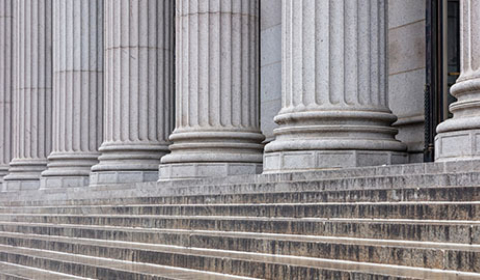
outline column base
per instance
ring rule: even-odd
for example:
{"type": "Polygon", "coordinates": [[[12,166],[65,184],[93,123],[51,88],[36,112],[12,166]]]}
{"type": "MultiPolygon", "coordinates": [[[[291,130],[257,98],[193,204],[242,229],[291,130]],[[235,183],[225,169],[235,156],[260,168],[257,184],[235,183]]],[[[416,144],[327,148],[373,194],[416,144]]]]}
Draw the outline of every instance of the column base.
{"type": "Polygon", "coordinates": [[[305,150],[301,151],[284,151],[265,153],[264,158],[264,174],[270,173],[291,172],[297,172],[313,170],[330,169],[345,168],[388,165],[404,164],[408,161],[407,153],[403,152],[387,151],[357,150],[305,150]]]}
{"type": "Polygon", "coordinates": [[[40,187],[40,182],[41,172],[46,169],[46,159],[33,160],[13,159],[11,163],[10,162],[9,174],[4,177],[3,190],[6,192],[22,191],[33,190],[38,190],[40,187]]]}
{"type": "Polygon", "coordinates": [[[459,161],[468,160],[480,160],[480,129],[474,129],[472,130],[468,130],[444,132],[438,134],[435,139],[435,161],[438,162],[459,161]]]}
{"type": "Polygon", "coordinates": [[[92,172],[90,175],[90,182],[89,186],[92,187],[104,185],[119,184],[132,183],[149,182],[153,182],[158,180],[158,170],[152,171],[137,171],[134,170],[130,171],[102,171],[92,172]]]}
{"type": "Polygon", "coordinates": [[[56,189],[78,187],[87,187],[89,184],[89,177],[92,166],[98,163],[98,159],[99,153],[93,152],[53,152],[49,155],[47,169],[41,175],[41,180],[40,189],[56,189]]]}
{"type": "Polygon", "coordinates": [[[138,142],[126,143],[111,143],[105,142],[100,148],[101,155],[99,158],[99,163],[91,168],[90,179],[90,186],[129,183],[150,182],[154,182],[158,180],[158,164],[161,157],[165,155],[168,150],[167,143],[138,142]]]}
{"type": "Polygon", "coordinates": [[[228,163],[221,162],[217,163],[190,163],[168,164],[163,164],[159,166],[160,175],[158,181],[177,180],[181,180],[212,177],[222,177],[249,174],[260,174],[263,168],[262,164],[250,163],[228,163]]]}

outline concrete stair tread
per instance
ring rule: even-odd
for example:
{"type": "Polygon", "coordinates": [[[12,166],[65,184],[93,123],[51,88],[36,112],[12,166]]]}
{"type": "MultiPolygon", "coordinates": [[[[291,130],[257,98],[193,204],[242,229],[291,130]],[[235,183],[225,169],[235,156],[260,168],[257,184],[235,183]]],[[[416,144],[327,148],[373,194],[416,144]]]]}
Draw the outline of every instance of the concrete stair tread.
{"type": "MultiPolygon", "coordinates": [[[[320,243],[350,245],[378,247],[397,247],[417,249],[445,250],[451,250],[473,252],[480,252],[480,244],[476,244],[470,245],[458,243],[446,243],[418,241],[384,240],[364,238],[359,238],[332,236],[316,236],[306,235],[286,234],[264,233],[223,231],[203,230],[164,229],[153,229],[137,228],[115,227],[112,228],[106,227],[113,232],[118,232],[122,231],[136,233],[156,233],[176,235],[183,235],[189,237],[197,236],[212,237],[240,238],[245,239],[259,239],[265,241],[283,241],[305,243],[320,243]]],[[[99,241],[102,245],[105,240],[80,237],[74,237],[54,235],[48,235],[0,231],[0,236],[6,236],[28,238],[34,239],[36,238],[48,241],[52,239],[65,242],[76,241],[84,241],[90,244],[99,241]]],[[[100,226],[86,226],[60,225],[64,227],[90,230],[101,229],[103,230],[107,228],[100,226]]],[[[132,240],[109,240],[122,243],[132,240]]],[[[150,246],[150,243],[142,243],[137,244],[142,245],[150,246]]],[[[163,246],[160,244],[156,243],[157,246],[163,246]]]]}
{"type": "Polygon", "coordinates": [[[292,234],[300,236],[308,235],[315,236],[330,236],[377,239],[422,241],[431,242],[468,244],[480,244],[480,222],[471,223],[467,222],[431,221],[425,222],[406,220],[393,221],[387,220],[309,219],[279,218],[270,219],[240,218],[207,217],[203,218],[173,217],[156,218],[148,217],[144,218],[110,217],[106,216],[95,219],[84,217],[79,221],[79,217],[67,218],[58,220],[58,217],[52,217],[52,222],[42,218],[38,221],[15,219],[18,221],[0,221],[0,228],[6,231],[17,231],[29,233],[39,233],[46,234],[58,230],[83,228],[87,229],[115,231],[128,230],[144,231],[159,229],[202,230],[212,230],[226,232],[234,231],[239,232],[292,234]]]}
{"type": "Polygon", "coordinates": [[[480,205],[480,201],[359,201],[357,202],[306,202],[284,203],[205,203],[187,204],[183,203],[173,204],[152,204],[148,203],[142,204],[123,204],[101,205],[64,205],[56,206],[58,205],[50,206],[51,205],[43,206],[16,206],[0,207],[0,210],[19,209],[72,209],[79,208],[81,209],[96,208],[100,209],[103,208],[142,207],[200,207],[223,206],[295,206],[299,205],[300,206],[304,205],[308,206],[323,205],[480,205]]]}
{"type": "MultiPolygon", "coordinates": [[[[209,208],[218,207],[267,207],[298,206],[302,207],[311,206],[386,206],[409,205],[418,206],[441,205],[459,205],[476,206],[480,205],[480,201],[456,201],[452,202],[448,201],[404,201],[386,202],[320,202],[276,203],[226,203],[204,204],[165,204],[161,205],[157,204],[140,204],[118,205],[102,205],[60,206],[27,207],[0,207],[0,210],[23,209],[94,209],[115,208],[119,209],[124,208],[174,208],[181,207],[202,208],[211,207],[209,208]]],[[[4,214],[9,212],[3,212],[4,214]]]]}
{"type": "MultiPolygon", "coordinates": [[[[129,248],[142,248],[146,250],[154,250],[162,246],[162,252],[168,252],[171,254],[185,254],[189,256],[197,256],[223,259],[235,259],[249,262],[270,263],[280,264],[289,266],[298,266],[328,270],[356,272],[418,279],[442,279],[446,280],[455,279],[479,279],[480,274],[464,272],[419,268],[402,266],[379,264],[346,261],[292,256],[226,251],[209,249],[183,248],[172,246],[168,247],[159,245],[131,243],[127,242],[101,241],[100,243],[113,245],[116,248],[122,247],[129,248]]],[[[19,247],[13,247],[4,245],[0,245],[0,252],[9,252],[16,251],[24,254],[35,255],[39,258],[49,258],[58,259],[67,262],[83,262],[95,266],[108,264],[112,269],[122,269],[125,265],[125,261],[114,260],[75,254],[75,255],[50,251],[19,247]]],[[[141,268],[135,268],[135,272],[156,273],[158,267],[165,269],[172,269],[174,268],[148,264],[134,264],[127,262],[130,265],[137,265],[141,268]]],[[[177,279],[204,279],[197,276],[194,278],[174,278],[177,279]]]]}
{"type": "Polygon", "coordinates": [[[74,280],[87,280],[92,278],[87,278],[70,275],[45,270],[16,264],[5,262],[0,262],[0,275],[4,275],[7,276],[21,279],[42,280],[65,280],[69,279],[74,280]]]}
{"type": "Polygon", "coordinates": [[[212,204],[227,199],[231,200],[246,199],[269,199],[268,196],[272,196],[271,201],[278,201],[278,197],[291,200],[291,196],[297,197],[304,202],[306,198],[315,199],[326,199],[333,202],[342,202],[350,200],[355,201],[363,200],[374,201],[385,201],[389,200],[398,201],[405,201],[409,200],[418,201],[428,201],[427,196],[435,195],[435,199],[442,200],[451,201],[451,198],[445,195],[453,192],[456,195],[460,195],[462,199],[470,201],[478,200],[480,196],[480,187],[476,186],[472,187],[445,187],[424,189],[422,188],[416,188],[394,189],[396,188],[353,190],[323,190],[299,192],[295,190],[280,192],[247,192],[239,194],[219,194],[211,195],[205,194],[173,196],[143,196],[126,198],[82,199],[58,200],[40,200],[18,201],[2,202],[10,208],[18,208],[51,207],[60,206],[64,207],[81,206],[114,205],[153,204],[157,205],[161,203],[178,204],[178,202],[171,202],[171,200],[176,200],[187,201],[191,204],[198,204],[194,200],[207,200],[212,204]]]}
{"type": "MultiPolygon", "coordinates": [[[[245,220],[258,221],[280,221],[293,222],[297,221],[308,222],[346,222],[371,223],[394,223],[431,224],[443,225],[448,224],[471,225],[480,225],[480,221],[468,220],[443,220],[427,219],[423,220],[405,219],[393,219],[371,218],[326,218],[304,217],[299,218],[291,217],[267,217],[245,216],[205,216],[201,215],[195,216],[171,215],[139,215],[105,214],[86,214],[82,215],[76,214],[31,214],[19,213],[11,214],[0,213],[0,217],[64,217],[69,218],[84,217],[107,218],[141,218],[148,219],[150,218],[176,220],[180,219],[187,220],[236,220],[241,221],[245,220]]],[[[0,220],[0,222],[6,222],[6,220],[0,220]]]]}
{"type": "MultiPolygon", "coordinates": [[[[405,219],[394,219],[372,218],[326,218],[304,217],[299,218],[291,217],[268,217],[246,216],[205,216],[201,215],[195,216],[173,215],[139,215],[105,214],[86,214],[82,215],[76,214],[29,214],[22,213],[8,214],[0,213],[0,218],[3,217],[58,217],[73,218],[82,217],[107,218],[135,218],[150,219],[148,218],[175,220],[224,220],[241,221],[245,220],[256,221],[266,221],[305,222],[338,222],[373,223],[401,223],[441,225],[455,224],[462,225],[471,225],[473,226],[480,225],[480,221],[472,220],[445,220],[427,219],[423,220],[405,219]]],[[[0,220],[0,223],[8,221],[6,220],[0,220]]]]}
{"type": "MultiPolygon", "coordinates": [[[[399,219],[346,219],[324,218],[273,218],[251,217],[234,217],[212,216],[195,216],[191,217],[181,216],[171,216],[147,215],[145,216],[134,216],[132,217],[147,218],[154,218],[174,220],[198,220],[202,221],[207,220],[211,220],[218,221],[222,220],[231,221],[237,221],[241,222],[246,221],[299,222],[336,223],[367,224],[378,224],[382,225],[387,224],[402,225],[406,224],[425,225],[435,225],[446,226],[450,225],[471,226],[480,226],[480,221],[460,221],[438,220],[421,220],[399,219]]],[[[81,228],[118,229],[141,230],[182,230],[184,229],[170,228],[157,228],[133,226],[131,227],[126,226],[98,225],[55,223],[27,222],[14,221],[0,221],[0,225],[30,225],[48,227],[62,227],[81,228]]],[[[68,215],[64,215],[64,217],[93,217],[106,218],[110,217],[119,218],[128,218],[133,216],[119,215],[88,215],[82,216],[68,215]]],[[[198,231],[198,229],[193,229],[194,231],[198,231]]],[[[45,215],[40,215],[38,216],[42,217],[45,215]]],[[[58,217],[62,215],[54,215],[58,217]]],[[[28,217],[29,215],[24,215],[28,217]]]]}
{"type": "MultiPolygon", "coordinates": [[[[136,197],[147,194],[154,196],[163,195],[221,194],[232,193],[244,193],[253,189],[258,191],[265,190],[269,192],[276,191],[295,190],[299,192],[311,190],[348,190],[381,189],[391,186],[398,188],[426,188],[473,186],[478,186],[478,179],[480,174],[477,162],[472,164],[476,166],[467,167],[462,163],[456,168],[438,168],[434,165],[425,165],[415,172],[407,171],[401,169],[409,170],[413,167],[401,166],[392,167],[397,171],[388,173],[382,172],[373,172],[378,175],[351,178],[353,177],[346,175],[353,170],[341,170],[340,175],[334,178],[327,176],[321,171],[303,173],[247,176],[205,179],[201,180],[178,181],[165,184],[145,183],[141,184],[105,186],[99,189],[93,188],[87,190],[79,188],[70,190],[66,193],[59,190],[48,192],[40,192],[6,193],[0,197],[0,201],[5,202],[49,198],[55,200],[84,199],[89,198],[136,197]],[[305,186],[298,187],[294,185],[305,181],[305,186]],[[432,168],[438,170],[433,172],[425,171],[432,168]]],[[[353,171],[361,173],[366,171],[360,169],[353,171]]]]}
{"type": "MultiPolygon", "coordinates": [[[[212,204],[192,205],[184,204],[180,205],[128,206],[83,207],[65,208],[58,207],[52,208],[46,208],[44,215],[52,214],[57,215],[67,214],[88,215],[108,214],[112,216],[121,214],[125,215],[146,216],[151,215],[176,216],[180,215],[189,216],[221,216],[278,217],[313,218],[319,217],[326,218],[350,218],[354,219],[361,218],[371,219],[375,218],[384,219],[398,219],[403,218],[420,220],[424,219],[443,220],[480,220],[480,215],[475,213],[480,212],[480,202],[471,202],[467,203],[455,202],[404,203],[397,202],[395,203],[353,203],[349,204],[335,203],[300,203],[290,204],[286,203],[258,204],[212,204]]],[[[31,211],[33,213],[0,213],[0,216],[25,214],[34,216],[42,213],[31,211]]]]}
{"type": "Polygon", "coordinates": [[[225,280],[252,279],[254,278],[241,278],[234,276],[208,272],[199,271],[181,268],[142,263],[122,261],[121,260],[111,259],[74,254],[69,254],[58,252],[28,248],[16,247],[5,245],[0,245],[0,252],[13,253],[31,256],[40,259],[49,259],[64,263],[75,263],[93,267],[101,267],[111,269],[117,271],[133,271],[138,274],[143,275],[154,275],[164,277],[161,279],[184,280],[225,280]]]}
{"type": "Polygon", "coordinates": [[[384,263],[384,264],[442,269],[452,269],[470,272],[480,272],[478,265],[475,261],[471,264],[471,260],[477,258],[480,251],[480,246],[474,246],[458,244],[448,244],[408,242],[377,242],[373,240],[346,238],[327,238],[307,237],[303,240],[294,236],[278,235],[257,235],[241,233],[203,232],[192,232],[184,231],[185,236],[173,236],[174,232],[161,238],[152,238],[152,242],[142,242],[132,237],[127,239],[106,237],[108,240],[92,237],[73,237],[69,236],[29,234],[5,232],[0,232],[0,242],[4,244],[48,250],[52,248],[74,248],[81,247],[88,252],[105,251],[115,251],[121,249],[133,251],[125,255],[156,254],[163,256],[178,255],[216,258],[220,259],[231,258],[235,253],[260,254],[274,256],[286,256],[344,260],[345,261],[362,261],[372,263],[384,263]],[[461,259],[462,265],[457,265],[456,259],[461,259]],[[297,247],[296,251],[290,250],[297,247]],[[209,249],[214,246],[215,250],[209,249]],[[91,247],[95,249],[86,249],[91,247]]]}

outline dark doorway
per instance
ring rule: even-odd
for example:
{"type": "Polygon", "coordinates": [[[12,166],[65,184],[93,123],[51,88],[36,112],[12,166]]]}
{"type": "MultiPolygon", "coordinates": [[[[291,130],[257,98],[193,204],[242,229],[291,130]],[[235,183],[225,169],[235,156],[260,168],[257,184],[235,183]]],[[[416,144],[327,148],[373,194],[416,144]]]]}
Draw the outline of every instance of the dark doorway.
{"type": "Polygon", "coordinates": [[[436,133],[436,126],[443,121],[452,116],[447,107],[452,103],[455,102],[455,98],[450,94],[450,87],[454,84],[460,73],[460,0],[427,0],[426,29],[426,74],[425,97],[425,139],[424,162],[434,162],[434,140],[436,133]]]}

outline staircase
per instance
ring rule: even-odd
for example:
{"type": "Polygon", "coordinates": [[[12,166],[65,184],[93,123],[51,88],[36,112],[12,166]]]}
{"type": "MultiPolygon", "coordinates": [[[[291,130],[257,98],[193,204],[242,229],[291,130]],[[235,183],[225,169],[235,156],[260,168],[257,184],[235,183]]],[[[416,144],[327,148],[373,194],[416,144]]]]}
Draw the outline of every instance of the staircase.
{"type": "Polygon", "coordinates": [[[109,186],[85,189],[0,194],[0,279],[197,279],[466,279],[480,279],[480,164],[473,162],[443,164],[426,164],[325,171],[289,174],[279,174],[130,185],[109,186]]]}

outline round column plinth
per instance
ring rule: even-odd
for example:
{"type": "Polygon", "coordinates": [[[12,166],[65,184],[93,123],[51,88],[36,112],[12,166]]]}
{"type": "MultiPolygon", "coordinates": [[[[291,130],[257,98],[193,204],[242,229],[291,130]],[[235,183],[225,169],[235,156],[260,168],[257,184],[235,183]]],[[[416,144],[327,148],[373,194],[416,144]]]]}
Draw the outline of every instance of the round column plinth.
{"type": "Polygon", "coordinates": [[[4,177],[3,187],[3,191],[10,192],[32,190],[38,190],[40,186],[40,180],[41,172],[45,170],[46,166],[46,160],[33,160],[13,159],[11,163],[10,162],[9,174],[4,177]]]}
{"type": "Polygon", "coordinates": [[[89,176],[91,167],[96,164],[99,153],[95,152],[52,152],[48,158],[47,170],[43,171],[40,183],[40,189],[57,189],[61,188],[84,187],[89,186],[89,176]]]}
{"type": "Polygon", "coordinates": [[[102,155],[98,158],[100,163],[92,167],[90,177],[90,186],[95,186],[99,185],[142,182],[155,181],[158,179],[158,163],[161,157],[167,153],[168,149],[168,144],[131,143],[129,144],[123,143],[119,144],[113,143],[104,143],[99,150],[102,155]]]}
{"type": "Polygon", "coordinates": [[[168,148],[173,152],[161,158],[160,173],[160,180],[185,179],[212,177],[222,177],[235,175],[252,174],[257,174],[262,172],[262,158],[263,144],[260,143],[264,139],[263,135],[255,131],[205,131],[177,130],[169,137],[174,143],[168,148]]]}

